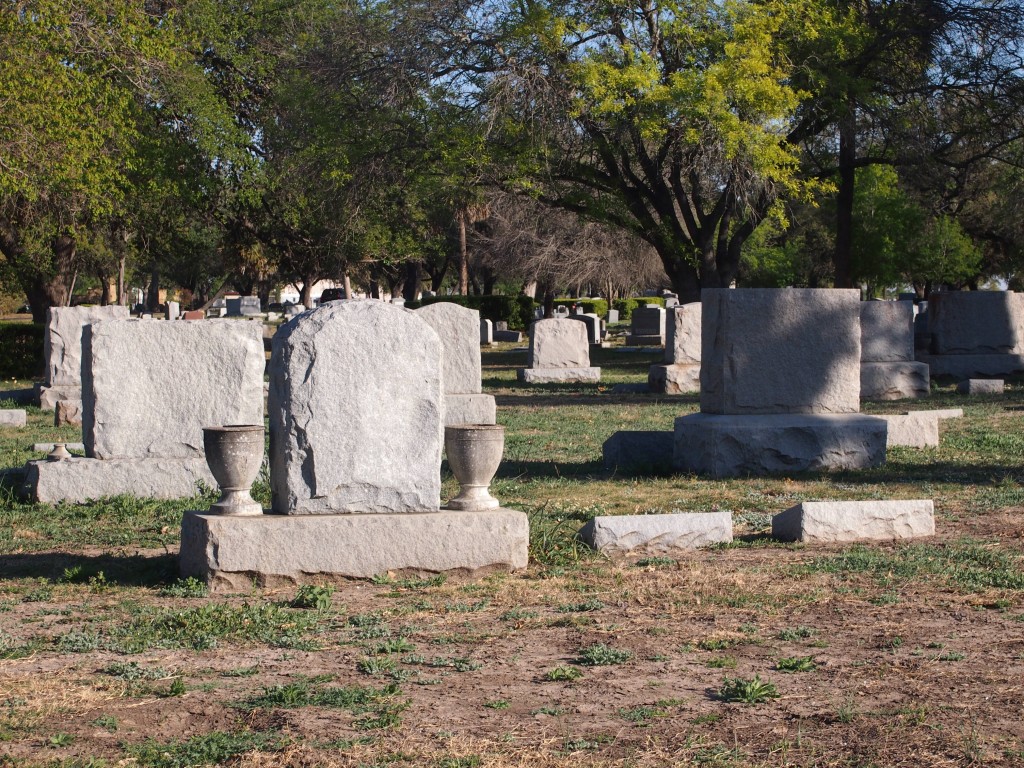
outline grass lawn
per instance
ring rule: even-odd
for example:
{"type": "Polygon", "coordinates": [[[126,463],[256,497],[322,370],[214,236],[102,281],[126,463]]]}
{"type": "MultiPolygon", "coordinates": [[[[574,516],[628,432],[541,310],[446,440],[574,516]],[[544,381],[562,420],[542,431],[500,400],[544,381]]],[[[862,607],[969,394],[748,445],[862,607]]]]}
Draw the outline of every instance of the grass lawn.
{"type": "MultiPolygon", "coordinates": [[[[526,351],[502,345],[484,354],[484,390],[495,395],[506,434],[505,460],[491,491],[508,507],[525,510],[531,519],[531,563],[524,572],[414,578],[388,573],[371,580],[217,597],[174,574],[181,512],[209,505],[212,495],[172,503],[116,498],[88,505],[33,505],[18,500],[12,474],[0,486],[0,766],[314,766],[467,768],[493,766],[1020,766],[1024,757],[1024,385],[1011,383],[1005,396],[966,398],[941,385],[926,402],[867,404],[869,414],[962,406],[966,417],[942,422],[939,449],[890,449],[885,467],[868,471],[730,480],[686,476],[630,477],[602,469],[601,444],[617,430],[672,430],[674,417],[698,410],[697,396],[612,395],[612,384],[642,382],[661,353],[602,350],[592,360],[604,370],[601,385],[521,386],[514,379],[526,351]],[[772,541],[769,517],[804,499],[934,498],[937,536],[910,544],[812,548],[772,541]],[[738,539],[731,545],[672,557],[601,558],[575,542],[575,533],[592,515],[672,512],[732,510],[738,539]]],[[[23,466],[34,442],[81,439],[76,429],[53,429],[52,416],[30,408],[27,428],[0,430],[0,469],[23,466]]],[[[265,504],[270,497],[265,476],[254,490],[265,504]]],[[[458,490],[446,475],[444,498],[458,490]]]]}

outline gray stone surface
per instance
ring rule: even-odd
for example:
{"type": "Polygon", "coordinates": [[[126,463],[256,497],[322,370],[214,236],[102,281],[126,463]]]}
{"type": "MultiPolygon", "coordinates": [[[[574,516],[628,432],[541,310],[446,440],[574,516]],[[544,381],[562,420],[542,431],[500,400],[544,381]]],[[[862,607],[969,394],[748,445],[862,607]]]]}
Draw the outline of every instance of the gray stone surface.
{"type": "Polygon", "coordinates": [[[919,448],[932,447],[939,447],[939,438],[938,417],[931,413],[924,411],[905,414],[892,415],[888,414],[875,416],[887,422],[887,447],[902,446],[919,448]]]}
{"type": "Polygon", "coordinates": [[[73,458],[58,462],[34,461],[27,463],[26,485],[33,500],[44,503],[55,503],[61,501],[80,503],[115,495],[126,494],[141,498],[173,499],[190,497],[196,494],[201,483],[210,488],[218,487],[203,458],[181,459],[119,459],[103,460],[87,458],[73,458]]]}
{"type": "Polygon", "coordinates": [[[27,420],[27,415],[25,410],[21,409],[0,409],[0,426],[13,427],[22,427],[26,426],[27,420]]]}
{"type": "Polygon", "coordinates": [[[43,385],[39,387],[39,401],[40,409],[44,411],[54,411],[57,403],[62,400],[82,400],[82,388],[79,386],[57,386],[51,387],[43,385]]]}
{"type": "Polygon", "coordinates": [[[999,379],[969,379],[958,383],[957,390],[959,394],[976,395],[1002,395],[1005,390],[1004,380],[999,379]]]}
{"type": "Polygon", "coordinates": [[[914,411],[913,413],[929,414],[940,420],[955,418],[962,418],[964,414],[963,409],[957,408],[955,409],[934,409],[918,411],[914,411]]]}
{"type": "Polygon", "coordinates": [[[668,311],[666,323],[666,336],[665,363],[670,364],[699,365],[701,361],[702,305],[698,302],[677,306],[668,311]]]}
{"type": "Polygon", "coordinates": [[[58,427],[63,426],[82,426],[83,420],[83,404],[81,400],[61,400],[56,403],[54,424],[58,427]]]}
{"type": "Polygon", "coordinates": [[[660,474],[672,472],[674,437],[671,431],[619,431],[612,434],[604,443],[602,448],[604,468],[609,470],[629,473],[650,474],[660,474]]]}
{"type": "Polygon", "coordinates": [[[438,335],[418,313],[381,301],[356,299],[329,303],[284,323],[275,336],[270,375],[270,465],[274,512],[295,515],[346,513],[402,513],[436,511],[440,505],[440,467],[443,438],[442,345],[438,335]]]}
{"type": "Polygon", "coordinates": [[[214,591],[247,591],[256,586],[281,586],[345,578],[367,578],[389,572],[433,573],[485,569],[522,569],[528,562],[528,523],[525,513],[501,508],[484,512],[443,511],[421,514],[327,515],[320,516],[270,515],[246,517],[224,517],[188,511],[183,518],[179,565],[182,576],[191,576],[207,581],[214,591]]]}
{"type": "Polygon", "coordinates": [[[654,365],[649,368],[648,387],[651,392],[663,394],[680,394],[695,393],[700,391],[700,364],[675,364],[671,365],[654,365]]]}
{"type": "Polygon", "coordinates": [[[521,343],[523,340],[523,334],[519,331],[503,330],[495,329],[494,334],[494,342],[517,343],[521,343]]]}
{"type": "Polygon", "coordinates": [[[928,302],[928,327],[932,337],[932,354],[1024,354],[1024,295],[1006,291],[950,291],[930,294],[928,302]]]}
{"type": "Polygon", "coordinates": [[[44,357],[46,365],[45,382],[48,386],[80,388],[82,381],[82,332],[85,325],[106,320],[128,319],[130,315],[129,308],[122,306],[106,306],[51,307],[47,312],[47,323],[44,338],[44,357]]]}
{"type": "Polygon", "coordinates": [[[486,319],[480,319],[480,344],[483,346],[491,346],[494,342],[494,330],[493,321],[486,319]]]}
{"type": "Polygon", "coordinates": [[[888,501],[870,501],[816,502],[804,502],[772,517],[772,537],[785,541],[801,541],[807,543],[845,543],[849,542],[905,540],[934,535],[935,531],[932,500],[888,501]]]}
{"type": "Polygon", "coordinates": [[[860,295],[858,290],[812,289],[710,289],[702,292],[701,411],[706,414],[828,414],[857,413],[860,406],[860,295]]]}
{"type": "Polygon", "coordinates": [[[589,367],[585,368],[557,368],[535,369],[518,369],[518,380],[527,383],[587,383],[600,381],[601,371],[600,367],[589,367]]]}
{"type": "Polygon", "coordinates": [[[260,424],[263,419],[263,375],[265,364],[261,323],[226,320],[210,320],[202,322],[148,322],[129,320],[97,323],[89,326],[84,335],[84,351],[91,364],[84,369],[83,394],[83,438],[90,458],[190,458],[203,456],[202,427],[235,424],[260,424]]]}
{"type": "Polygon", "coordinates": [[[457,424],[496,424],[496,404],[493,396],[484,394],[444,394],[444,422],[445,426],[457,424]]]}
{"type": "Polygon", "coordinates": [[[883,401],[927,397],[930,393],[930,379],[928,366],[923,363],[908,361],[900,362],[862,362],[860,370],[860,398],[866,401],[883,401]]]}
{"type": "Polygon", "coordinates": [[[931,377],[946,376],[956,379],[991,377],[1000,377],[1024,374],[1024,354],[1002,354],[968,355],[964,354],[938,355],[918,354],[917,360],[928,365],[931,377]]]}
{"type": "Polygon", "coordinates": [[[860,414],[836,415],[815,415],[801,414],[732,416],[699,413],[677,418],[675,422],[674,467],[678,470],[720,477],[781,474],[806,471],[826,471],[856,469],[879,466],[884,462],[887,430],[884,420],[860,414]]]}
{"type": "Polygon", "coordinates": [[[570,318],[584,323],[587,329],[587,339],[589,344],[594,345],[599,345],[603,342],[602,321],[598,315],[591,313],[579,313],[570,315],[570,318]]]}
{"type": "Polygon", "coordinates": [[[443,389],[446,394],[476,394],[481,392],[481,356],[479,336],[480,328],[479,312],[450,302],[436,302],[422,307],[415,312],[436,332],[443,346],[443,389]]]}
{"type": "Polygon", "coordinates": [[[661,346],[665,344],[666,336],[666,322],[667,314],[665,308],[658,306],[645,306],[632,310],[630,330],[626,338],[626,344],[642,346],[661,346]]]}
{"type": "Polygon", "coordinates": [[[914,357],[914,306],[912,302],[902,301],[868,301],[860,303],[861,342],[861,360],[865,362],[883,362],[912,361],[914,357]]]}
{"type": "Polygon", "coordinates": [[[586,327],[580,322],[570,319],[556,319],[537,320],[531,327],[528,366],[532,369],[581,369],[590,367],[589,350],[586,327]]]}
{"type": "Polygon", "coordinates": [[[684,550],[691,550],[732,541],[732,512],[712,512],[708,513],[679,513],[652,515],[603,516],[593,518],[579,532],[580,538],[592,548],[607,554],[619,554],[638,551],[653,554],[661,554],[684,550]]]}

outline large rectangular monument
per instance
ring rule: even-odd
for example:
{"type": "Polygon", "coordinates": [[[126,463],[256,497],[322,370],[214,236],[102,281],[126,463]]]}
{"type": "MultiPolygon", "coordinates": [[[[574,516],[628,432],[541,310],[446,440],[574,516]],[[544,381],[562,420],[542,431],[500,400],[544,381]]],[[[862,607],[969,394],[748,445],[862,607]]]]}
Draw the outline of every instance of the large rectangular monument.
{"type": "Polygon", "coordinates": [[[47,312],[47,321],[44,339],[45,379],[38,392],[41,409],[53,411],[58,400],[82,400],[82,343],[83,329],[92,323],[106,320],[127,319],[131,316],[127,307],[116,305],[103,306],[51,307],[47,312]]]}
{"type": "Polygon", "coordinates": [[[918,353],[918,360],[929,365],[932,376],[947,375],[958,379],[995,378],[1024,373],[1024,295],[1009,291],[948,291],[930,294],[928,302],[928,327],[932,346],[927,354],[918,353]]]}
{"type": "Polygon", "coordinates": [[[529,367],[518,371],[519,380],[529,383],[574,382],[596,382],[600,380],[600,367],[590,367],[589,346],[586,325],[569,318],[541,319],[533,323],[530,330],[529,367]]]}

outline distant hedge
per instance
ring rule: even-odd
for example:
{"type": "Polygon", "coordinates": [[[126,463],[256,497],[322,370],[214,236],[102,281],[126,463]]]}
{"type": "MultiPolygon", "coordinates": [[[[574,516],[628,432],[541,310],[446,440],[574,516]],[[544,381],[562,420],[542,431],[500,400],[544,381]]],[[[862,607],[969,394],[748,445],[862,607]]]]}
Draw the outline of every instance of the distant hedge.
{"type": "Polygon", "coordinates": [[[0,379],[30,379],[40,377],[44,370],[43,348],[45,328],[44,324],[16,323],[0,323],[0,379]]]}
{"type": "Polygon", "coordinates": [[[619,311],[619,322],[629,321],[633,310],[640,306],[648,304],[655,304],[664,307],[666,301],[661,297],[636,297],[632,298],[618,299],[613,301],[613,308],[619,311]]]}
{"type": "Polygon", "coordinates": [[[413,309],[430,304],[445,301],[478,310],[482,319],[488,319],[494,322],[506,321],[510,329],[527,330],[533,319],[534,302],[531,298],[521,295],[510,296],[502,295],[492,295],[468,296],[454,295],[452,296],[442,296],[426,297],[418,302],[406,302],[405,306],[413,309]]]}
{"type": "Polygon", "coordinates": [[[554,306],[565,306],[570,307],[574,304],[582,307],[585,313],[595,314],[602,318],[606,316],[608,309],[608,304],[607,300],[598,298],[587,298],[577,299],[562,297],[554,300],[554,306]]]}

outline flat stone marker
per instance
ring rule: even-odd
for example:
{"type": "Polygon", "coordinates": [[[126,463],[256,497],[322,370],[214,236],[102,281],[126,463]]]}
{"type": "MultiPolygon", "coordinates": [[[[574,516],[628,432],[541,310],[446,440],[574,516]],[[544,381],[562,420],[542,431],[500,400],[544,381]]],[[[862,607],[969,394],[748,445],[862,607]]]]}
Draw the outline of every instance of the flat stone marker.
{"type": "Polygon", "coordinates": [[[435,330],[416,312],[381,301],[357,299],[331,302],[303,314],[282,325],[275,336],[270,367],[270,465],[274,512],[290,515],[324,515],[342,513],[408,513],[437,511],[440,506],[440,470],[443,439],[442,343],[435,330]]]}
{"type": "Polygon", "coordinates": [[[887,447],[900,446],[919,448],[938,447],[939,443],[939,430],[938,425],[939,419],[934,413],[923,411],[896,415],[879,415],[875,417],[887,421],[887,447]]]}
{"type": "Polygon", "coordinates": [[[872,501],[804,502],[774,516],[772,522],[772,537],[785,541],[801,541],[807,543],[843,543],[863,541],[881,541],[904,540],[934,535],[935,530],[932,500],[892,501],[872,501]]]}
{"type": "Polygon", "coordinates": [[[0,426],[15,427],[22,427],[26,426],[27,420],[27,414],[25,410],[21,409],[0,409],[0,426]]]}
{"type": "MultiPolygon", "coordinates": [[[[100,460],[82,457],[53,462],[47,460],[28,462],[25,484],[31,488],[34,500],[44,503],[68,502],[81,503],[109,496],[127,494],[142,498],[175,499],[194,496],[202,485],[214,489],[218,485],[209,470],[205,458],[177,459],[122,459],[100,460]]],[[[68,444],[69,451],[75,449],[68,444]]]]}
{"type": "Polygon", "coordinates": [[[1000,395],[1004,394],[1005,388],[1004,380],[1000,379],[969,379],[959,383],[957,387],[958,393],[969,395],[1000,395]]]}
{"type": "Polygon", "coordinates": [[[783,414],[787,413],[856,414],[860,407],[860,290],[824,289],[710,289],[702,292],[701,411],[705,414],[783,414]]]}
{"type": "Polygon", "coordinates": [[[658,515],[599,516],[589,521],[579,532],[580,538],[594,549],[609,554],[619,554],[636,551],[659,553],[694,549],[732,541],[732,512],[712,512],[708,513],[677,513],[658,515]]]}
{"type": "Polygon", "coordinates": [[[913,413],[929,414],[940,420],[946,419],[959,418],[963,418],[963,409],[957,408],[953,409],[937,409],[914,411],[913,413]]]}

